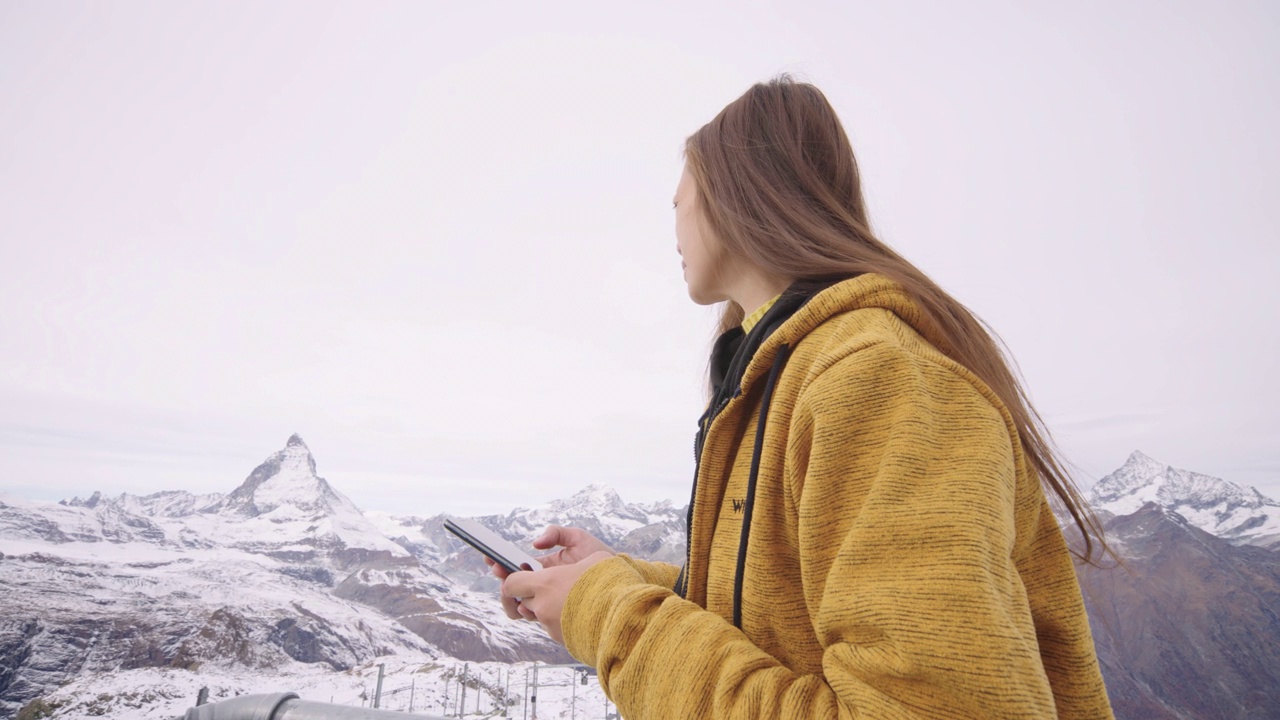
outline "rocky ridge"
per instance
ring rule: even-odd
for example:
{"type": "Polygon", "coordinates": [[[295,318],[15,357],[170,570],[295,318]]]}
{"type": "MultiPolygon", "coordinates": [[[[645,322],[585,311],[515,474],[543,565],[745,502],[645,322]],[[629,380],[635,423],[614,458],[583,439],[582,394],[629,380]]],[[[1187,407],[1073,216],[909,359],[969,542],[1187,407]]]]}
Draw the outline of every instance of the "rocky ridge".
{"type": "Polygon", "coordinates": [[[1122,564],[1104,563],[1102,567],[1078,566],[1078,572],[1100,661],[1116,717],[1122,720],[1225,720],[1275,718],[1280,696],[1280,553],[1249,544],[1235,544],[1200,529],[1174,511],[1151,502],[1130,514],[1110,517],[1104,526],[1109,541],[1120,555],[1122,564]]]}

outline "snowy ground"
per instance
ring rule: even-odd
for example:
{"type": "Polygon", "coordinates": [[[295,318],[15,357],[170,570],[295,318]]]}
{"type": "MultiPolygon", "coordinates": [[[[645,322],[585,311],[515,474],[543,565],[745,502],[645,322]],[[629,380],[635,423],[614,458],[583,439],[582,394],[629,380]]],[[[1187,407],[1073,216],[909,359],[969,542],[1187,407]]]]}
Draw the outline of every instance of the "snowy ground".
{"type": "MultiPolygon", "coordinates": [[[[533,718],[534,664],[467,663],[431,660],[425,657],[387,656],[347,672],[334,672],[326,666],[293,665],[267,677],[239,670],[213,668],[191,671],[162,668],[148,668],[84,676],[46,696],[43,700],[56,708],[52,717],[61,720],[85,720],[106,717],[122,720],[174,720],[195,704],[200,687],[209,687],[209,703],[245,694],[294,692],[304,700],[358,707],[371,707],[376,688],[380,662],[385,666],[380,708],[429,716],[481,718],[533,718]],[[466,693],[461,691],[464,670],[466,674],[466,693]],[[458,714],[465,701],[465,714],[458,714]]],[[[581,685],[582,674],[571,667],[537,666],[536,717],[544,719],[579,720],[606,718],[617,711],[607,701],[594,675],[581,685]]]]}

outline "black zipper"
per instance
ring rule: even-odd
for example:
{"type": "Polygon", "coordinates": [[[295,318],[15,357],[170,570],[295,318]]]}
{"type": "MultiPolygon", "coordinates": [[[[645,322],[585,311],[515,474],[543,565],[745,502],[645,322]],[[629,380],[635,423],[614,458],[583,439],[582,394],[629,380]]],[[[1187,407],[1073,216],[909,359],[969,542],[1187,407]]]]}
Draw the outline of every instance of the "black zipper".
{"type": "Polygon", "coordinates": [[[710,425],[730,401],[731,397],[722,397],[713,409],[710,405],[700,420],[699,427],[694,439],[695,469],[690,500],[687,510],[686,523],[686,561],[679,574],[674,589],[679,596],[686,597],[688,580],[687,575],[691,554],[692,529],[696,496],[703,448],[710,425]]]}
{"type": "Polygon", "coordinates": [[[756,490],[763,447],[763,442],[769,410],[778,379],[787,362],[790,349],[785,343],[779,347],[767,380],[758,416],[746,494],[735,575],[732,611],[733,623],[735,627],[742,628],[742,597],[747,557],[756,490]]]}
{"type": "MultiPolygon", "coordinates": [[[[686,597],[688,586],[688,569],[691,558],[693,521],[703,447],[711,425],[732,399],[742,395],[741,383],[747,365],[772,332],[780,326],[814,296],[837,282],[860,274],[856,273],[849,276],[830,276],[797,281],[788,288],[769,311],[757,323],[750,333],[740,336],[740,343],[734,351],[725,371],[718,379],[713,365],[712,383],[719,379],[712,402],[699,421],[699,429],[694,441],[695,459],[695,472],[686,521],[686,561],[677,578],[674,591],[682,597],[686,597]]],[[[728,330],[718,338],[713,353],[713,362],[722,342],[733,342],[730,334],[736,330],[728,330]]]]}

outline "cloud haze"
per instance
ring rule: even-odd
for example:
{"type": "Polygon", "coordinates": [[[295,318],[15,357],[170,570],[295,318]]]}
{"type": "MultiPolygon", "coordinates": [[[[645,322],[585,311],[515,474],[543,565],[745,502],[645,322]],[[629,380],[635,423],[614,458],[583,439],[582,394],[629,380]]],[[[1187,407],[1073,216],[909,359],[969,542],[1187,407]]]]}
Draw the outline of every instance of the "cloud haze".
{"type": "Polygon", "coordinates": [[[0,485],[48,500],[92,491],[229,490],[295,430],[309,442],[323,473],[361,506],[407,512],[491,512],[567,494],[591,481],[611,482],[629,499],[685,498],[692,469],[691,443],[713,315],[686,298],[669,213],[683,139],[756,80],[795,71],[824,88],[852,134],[877,231],[991,324],[1016,356],[1033,398],[1086,484],[1139,448],[1157,459],[1280,494],[1277,448],[1278,220],[1280,11],[1263,4],[978,3],[961,11],[939,3],[665,4],[606,9],[587,3],[495,10],[438,8],[421,3],[5,3],[0,11],[0,485]]]}

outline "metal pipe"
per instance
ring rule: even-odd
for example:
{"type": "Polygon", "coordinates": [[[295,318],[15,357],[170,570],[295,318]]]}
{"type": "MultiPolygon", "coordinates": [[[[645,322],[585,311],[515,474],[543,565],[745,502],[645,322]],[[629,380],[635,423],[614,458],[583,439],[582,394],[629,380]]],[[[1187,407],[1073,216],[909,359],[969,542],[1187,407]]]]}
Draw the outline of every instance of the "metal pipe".
{"type": "MultiPolygon", "coordinates": [[[[247,695],[191,708],[187,710],[183,720],[405,720],[406,714],[399,712],[361,708],[300,700],[295,693],[275,693],[273,694],[247,695]]],[[[444,720],[441,716],[427,715],[413,715],[409,717],[425,720],[444,720]]]]}

